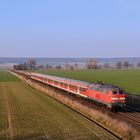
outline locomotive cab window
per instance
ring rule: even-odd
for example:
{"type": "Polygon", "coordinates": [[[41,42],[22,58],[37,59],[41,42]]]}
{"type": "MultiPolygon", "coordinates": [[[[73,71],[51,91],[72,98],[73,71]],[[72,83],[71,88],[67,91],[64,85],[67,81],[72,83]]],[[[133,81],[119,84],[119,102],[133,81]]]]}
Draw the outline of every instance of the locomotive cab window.
{"type": "Polygon", "coordinates": [[[119,92],[119,94],[123,94],[124,93],[121,89],[119,92]]]}
{"type": "Polygon", "coordinates": [[[117,94],[117,91],[112,91],[113,94],[117,94]]]}

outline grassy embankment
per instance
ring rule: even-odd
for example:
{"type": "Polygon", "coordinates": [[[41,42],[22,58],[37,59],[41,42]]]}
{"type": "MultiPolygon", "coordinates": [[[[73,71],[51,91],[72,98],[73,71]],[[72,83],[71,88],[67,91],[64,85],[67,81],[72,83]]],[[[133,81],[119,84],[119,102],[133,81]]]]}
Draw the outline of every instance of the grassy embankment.
{"type": "Polygon", "coordinates": [[[124,89],[128,92],[132,94],[139,95],[140,95],[140,70],[40,70],[36,72],[43,73],[51,75],[59,76],[68,78],[81,80],[91,82],[102,81],[103,83],[107,83],[116,85],[123,88],[124,89]]]}
{"type": "Polygon", "coordinates": [[[114,140],[114,136],[110,136],[106,133],[100,128],[96,126],[89,121],[65,106],[56,101],[49,97],[36,91],[29,87],[21,81],[20,81],[15,77],[8,73],[0,70],[0,128],[0,139],[12,139],[16,140],[35,139],[39,140],[40,139],[68,139],[72,140],[73,139],[110,139],[114,140]]]}

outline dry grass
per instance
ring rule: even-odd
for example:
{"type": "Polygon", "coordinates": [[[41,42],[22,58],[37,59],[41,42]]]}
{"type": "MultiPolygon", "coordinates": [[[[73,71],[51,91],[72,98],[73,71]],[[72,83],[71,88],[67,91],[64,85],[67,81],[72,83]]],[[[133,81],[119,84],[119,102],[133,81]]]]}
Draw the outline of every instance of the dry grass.
{"type": "Polygon", "coordinates": [[[56,93],[56,91],[50,90],[43,87],[35,83],[29,82],[22,78],[22,80],[23,80],[31,86],[36,89],[39,90],[44,93],[56,99],[61,102],[62,102],[67,105],[76,110],[81,112],[81,113],[85,114],[92,119],[109,130],[121,137],[122,139],[133,140],[138,140],[139,138],[139,133],[133,128],[128,124],[125,122],[124,122],[114,119],[106,114],[105,114],[101,112],[90,108],[84,105],[83,105],[77,101],[73,100],[70,98],[61,94],[56,93]]]}

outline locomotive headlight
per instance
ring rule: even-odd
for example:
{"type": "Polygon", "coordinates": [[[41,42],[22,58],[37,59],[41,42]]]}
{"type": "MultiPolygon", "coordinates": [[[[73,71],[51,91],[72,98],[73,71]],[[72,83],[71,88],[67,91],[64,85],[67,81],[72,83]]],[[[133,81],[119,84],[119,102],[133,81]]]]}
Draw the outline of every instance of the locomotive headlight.
{"type": "Polygon", "coordinates": [[[115,100],[113,101],[120,100],[125,100],[125,97],[117,98],[112,97],[111,99],[112,101],[115,100]]]}
{"type": "Polygon", "coordinates": [[[116,102],[120,99],[118,98],[112,97],[111,99],[113,104],[114,103],[116,102]]]}
{"type": "Polygon", "coordinates": [[[120,100],[125,100],[125,97],[121,97],[123,98],[120,98],[120,100]]]}
{"type": "Polygon", "coordinates": [[[114,101],[119,99],[117,98],[112,97],[111,100],[114,101]]]}

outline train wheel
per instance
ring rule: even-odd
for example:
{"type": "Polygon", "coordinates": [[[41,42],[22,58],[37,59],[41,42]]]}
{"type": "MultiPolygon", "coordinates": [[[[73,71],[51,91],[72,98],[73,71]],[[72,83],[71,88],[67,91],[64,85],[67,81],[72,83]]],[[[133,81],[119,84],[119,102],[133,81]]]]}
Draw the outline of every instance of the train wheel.
{"type": "Polygon", "coordinates": [[[125,108],[121,108],[122,113],[123,112],[126,112],[126,109],[125,108]]]}

